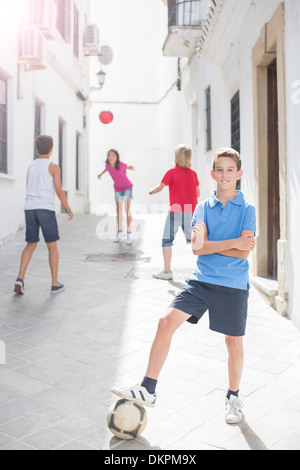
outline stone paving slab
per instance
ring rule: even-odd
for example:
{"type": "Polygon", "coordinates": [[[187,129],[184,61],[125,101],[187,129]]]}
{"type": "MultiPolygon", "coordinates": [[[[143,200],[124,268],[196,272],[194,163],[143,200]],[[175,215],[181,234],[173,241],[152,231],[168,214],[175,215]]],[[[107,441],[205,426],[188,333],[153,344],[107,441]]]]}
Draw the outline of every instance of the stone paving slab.
{"type": "Polygon", "coordinates": [[[111,239],[100,239],[95,235],[99,218],[95,216],[78,216],[71,222],[60,216],[60,280],[66,284],[66,292],[56,297],[50,296],[50,276],[45,245],[41,242],[29,268],[23,297],[15,296],[12,292],[24,243],[23,232],[0,247],[0,339],[6,350],[6,364],[0,365],[0,450],[31,450],[35,449],[88,450],[285,450],[300,450],[300,333],[288,319],[281,317],[267,305],[255,290],[251,290],[248,328],[245,344],[246,360],[241,390],[245,419],[237,426],[227,426],[224,420],[224,393],[227,388],[227,355],[223,337],[208,330],[208,319],[204,318],[197,326],[186,324],[175,334],[171,351],[159,382],[157,406],[148,410],[148,424],[142,436],[132,441],[121,441],[112,435],[106,425],[107,410],[116,398],[110,391],[110,386],[135,383],[143,377],[158,320],[193,270],[195,259],[180,233],[174,247],[174,282],[152,280],[152,272],[161,267],[162,261],[159,234],[163,227],[164,215],[138,215],[140,237],[130,246],[113,244],[111,239]]]}

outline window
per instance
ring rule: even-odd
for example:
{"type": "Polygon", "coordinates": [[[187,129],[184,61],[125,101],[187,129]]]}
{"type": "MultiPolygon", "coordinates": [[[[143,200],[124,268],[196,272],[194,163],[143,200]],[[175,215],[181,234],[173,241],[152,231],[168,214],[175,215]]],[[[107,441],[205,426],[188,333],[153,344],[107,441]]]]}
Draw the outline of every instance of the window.
{"type": "Polygon", "coordinates": [[[79,55],[79,13],[77,8],[75,4],[74,7],[74,39],[73,48],[74,54],[78,59],[79,55]]]}
{"type": "Polygon", "coordinates": [[[7,173],[7,132],[7,80],[0,74],[0,173],[7,173]]]}
{"type": "Polygon", "coordinates": [[[192,106],[192,143],[193,155],[197,155],[197,151],[199,143],[198,132],[199,123],[198,108],[198,104],[196,103],[195,102],[192,106]]]}
{"type": "Polygon", "coordinates": [[[56,0],[57,6],[57,28],[60,33],[64,39],[68,42],[72,41],[71,40],[71,0],[56,0]]]}
{"type": "Polygon", "coordinates": [[[211,119],[211,89],[209,86],[206,90],[206,150],[208,151],[212,149],[212,138],[211,119]]]}
{"type": "Polygon", "coordinates": [[[34,137],[34,159],[38,158],[39,156],[39,154],[36,148],[35,141],[37,137],[41,135],[41,121],[42,109],[42,105],[38,102],[36,102],[35,109],[35,118],[34,137]]]}
{"type": "Polygon", "coordinates": [[[58,142],[59,158],[59,164],[61,171],[61,177],[62,185],[64,185],[64,137],[65,125],[64,121],[60,120],[59,123],[59,138],[58,142]]]}
{"type": "Polygon", "coordinates": [[[178,0],[169,0],[168,3],[168,15],[169,17],[168,22],[168,26],[170,27],[175,26],[177,25],[176,10],[177,12],[176,5],[176,1],[178,0]]]}
{"type": "Polygon", "coordinates": [[[168,0],[168,14],[169,18],[168,23],[169,27],[176,26],[184,26],[197,27],[201,26],[202,21],[200,12],[201,12],[200,6],[201,4],[201,0],[168,0]]]}
{"type": "Polygon", "coordinates": [[[82,177],[81,179],[82,173],[82,169],[81,150],[81,134],[77,132],[76,135],[76,189],[77,191],[81,190],[81,185],[82,177]]]}
{"type": "MultiPolygon", "coordinates": [[[[66,182],[65,167],[65,150],[66,128],[66,124],[61,118],[59,121],[59,127],[58,146],[59,164],[61,171],[61,178],[62,186],[63,188],[66,182]]],[[[66,209],[61,202],[61,213],[66,213],[66,209]]],[[[64,191],[66,197],[68,197],[68,192],[64,191]]]]}
{"type": "MultiPolygon", "coordinates": [[[[231,146],[232,148],[240,153],[241,144],[240,139],[240,96],[238,91],[234,96],[231,101],[231,146]]],[[[241,181],[237,181],[237,189],[240,190],[241,188],[241,181]]]]}
{"type": "Polygon", "coordinates": [[[231,147],[240,153],[240,99],[239,92],[237,92],[234,96],[231,101],[231,147]]]}
{"type": "Polygon", "coordinates": [[[177,25],[182,26],[193,26],[193,27],[201,25],[200,8],[200,4],[201,4],[200,0],[184,0],[182,1],[177,1],[177,25]]]}

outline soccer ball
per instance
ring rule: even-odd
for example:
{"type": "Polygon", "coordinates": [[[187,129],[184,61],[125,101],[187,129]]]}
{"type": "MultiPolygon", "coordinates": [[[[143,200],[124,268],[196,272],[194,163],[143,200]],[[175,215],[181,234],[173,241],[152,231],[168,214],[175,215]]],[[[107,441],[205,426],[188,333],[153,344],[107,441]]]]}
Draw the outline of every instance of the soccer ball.
{"type": "Polygon", "coordinates": [[[107,419],[108,428],[118,438],[127,440],[137,438],[144,430],[147,424],[147,414],[143,405],[130,401],[124,399],[120,399],[111,406],[108,412],[107,419]]]}

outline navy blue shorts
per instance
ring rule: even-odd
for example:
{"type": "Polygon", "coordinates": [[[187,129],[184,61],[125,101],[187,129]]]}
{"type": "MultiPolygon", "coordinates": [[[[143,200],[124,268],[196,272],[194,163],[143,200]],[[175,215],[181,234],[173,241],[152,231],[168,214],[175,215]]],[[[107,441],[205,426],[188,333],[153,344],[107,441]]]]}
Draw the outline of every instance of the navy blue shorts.
{"type": "Polygon", "coordinates": [[[39,234],[40,228],[41,228],[45,242],[48,243],[56,242],[60,239],[58,230],[58,226],[55,212],[54,211],[38,209],[39,210],[25,210],[26,230],[26,243],[36,243],[40,241],[39,234]]]}
{"type": "Polygon", "coordinates": [[[244,290],[231,288],[205,283],[191,279],[189,279],[185,287],[176,297],[170,306],[171,308],[175,308],[191,316],[187,321],[196,325],[208,309],[209,312],[210,329],[228,336],[238,337],[245,336],[248,308],[248,304],[249,290],[244,290]]]}

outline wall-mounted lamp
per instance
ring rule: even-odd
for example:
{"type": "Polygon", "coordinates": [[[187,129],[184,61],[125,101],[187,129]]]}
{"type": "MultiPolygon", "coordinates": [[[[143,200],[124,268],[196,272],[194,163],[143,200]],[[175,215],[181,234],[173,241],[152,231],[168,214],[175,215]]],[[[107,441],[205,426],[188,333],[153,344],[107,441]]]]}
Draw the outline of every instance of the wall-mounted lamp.
{"type": "Polygon", "coordinates": [[[101,90],[104,85],[106,76],[106,73],[101,70],[96,74],[98,82],[100,88],[101,90]]]}

